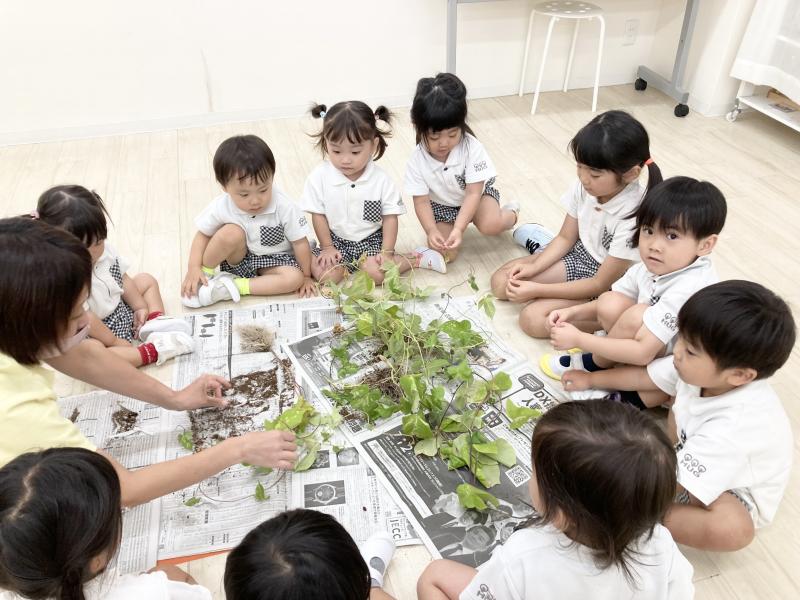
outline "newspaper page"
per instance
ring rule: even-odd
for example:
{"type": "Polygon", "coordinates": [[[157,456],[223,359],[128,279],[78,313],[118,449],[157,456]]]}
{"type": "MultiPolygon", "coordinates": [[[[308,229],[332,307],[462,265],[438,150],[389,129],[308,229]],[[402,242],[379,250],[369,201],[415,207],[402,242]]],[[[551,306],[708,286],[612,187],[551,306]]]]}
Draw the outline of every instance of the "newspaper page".
{"type": "MultiPolygon", "coordinates": [[[[99,448],[107,452],[128,469],[134,469],[162,461],[165,455],[165,437],[161,432],[160,423],[163,409],[107,391],[96,391],[91,393],[58,399],[61,414],[75,423],[84,435],[99,448]]],[[[155,566],[158,556],[158,539],[159,507],[156,501],[125,510],[123,517],[123,530],[122,541],[116,560],[116,567],[119,574],[137,573],[155,566]]]]}
{"type": "MultiPolygon", "coordinates": [[[[472,474],[464,469],[450,471],[442,460],[415,455],[412,438],[402,433],[400,415],[370,427],[357,415],[341,411],[345,418],[342,428],[367,463],[401,506],[406,507],[406,515],[422,540],[433,554],[476,566],[486,561],[495,547],[505,541],[515,527],[531,515],[528,485],[531,473],[530,448],[532,425],[528,424],[519,430],[513,430],[506,415],[499,409],[488,409],[484,417],[486,435],[491,439],[502,438],[511,443],[517,454],[517,464],[510,468],[500,467],[500,483],[489,490],[501,502],[498,508],[481,513],[461,507],[454,489],[462,483],[475,483],[472,474]]],[[[483,331],[489,342],[474,353],[473,369],[507,372],[512,378],[512,388],[505,394],[498,408],[508,399],[517,404],[545,411],[561,400],[561,396],[548,387],[536,371],[488,329],[470,301],[443,298],[420,306],[424,322],[433,318],[469,319],[476,330],[483,331]]],[[[298,372],[307,377],[326,402],[321,392],[332,384],[358,383],[372,370],[386,366],[374,360],[375,340],[368,339],[348,345],[349,360],[361,367],[358,373],[342,380],[337,380],[331,349],[335,335],[330,329],[286,345],[287,352],[298,367],[298,372]]]]}

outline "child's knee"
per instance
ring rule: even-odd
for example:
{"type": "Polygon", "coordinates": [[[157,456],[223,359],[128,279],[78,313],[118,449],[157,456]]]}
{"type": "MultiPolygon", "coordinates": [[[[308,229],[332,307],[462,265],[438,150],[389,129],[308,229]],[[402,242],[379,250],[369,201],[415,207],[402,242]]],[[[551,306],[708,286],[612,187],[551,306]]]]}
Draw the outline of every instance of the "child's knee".
{"type": "Polygon", "coordinates": [[[504,227],[502,222],[494,220],[486,222],[483,221],[474,223],[479,232],[484,235],[489,236],[495,236],[500,234],[507,230],[504,227]]]}
{"type": "Polygon", "coordinates": [[[621,309],[617,292],[609,291],[603,293],[598,297],[597,308],[598,320],[605,331],[610,331],[620,316],[621,309]]]}
{"type": "Polygon", "coordinates": [[[246,235],[244,230],[237,225],[231,224],[225,224],[212,236],[212,239],[222,243],[227,247],[235,247],[246,242],[246,235]]]}
{"type": "Polygon", "coordinates": [[[133,278],[139,290],[152,289],[158,290],[159,286],[157,281],[151,274],[142,272],[144,273],[139,273],[133,278]]]}
{"type": "Polygon", "coordinates": [[[519,317],[519,323],[522,330],[528,335],[535,338],[541,339],[549,337],[549,332],[546,326],[546,316],[534,302],[522,310],[519,317]]]}
{"type": "Polygon", "coordinates": [[[711,525],[708,530],[708,535],[713,541],[713,546],[720,551],[738,551],[748,546],[753,540],[755,533],[755,529],[752,520],[748,515],[747,520],[739,519],[732,521],[725,519],[716,519],[711,525]]]}
{"type": "Polygon", "coordinates": [[[417,583],[417,595],[422,600],[429,598],[432,591],[441,591],[441,581],[443,576],[446,576],[445,569],[447,561],[443,559],[437,559],[428,564],[428,565],[420,576],[417,583]]]}
{"type": "Polygon", "coordinates": [[[506,288],[508,281],[508,269],[502,268],[496,271],[492,274],[490,282],[493,295],[497,298],[503,300],[507,299],[506,288]]]}

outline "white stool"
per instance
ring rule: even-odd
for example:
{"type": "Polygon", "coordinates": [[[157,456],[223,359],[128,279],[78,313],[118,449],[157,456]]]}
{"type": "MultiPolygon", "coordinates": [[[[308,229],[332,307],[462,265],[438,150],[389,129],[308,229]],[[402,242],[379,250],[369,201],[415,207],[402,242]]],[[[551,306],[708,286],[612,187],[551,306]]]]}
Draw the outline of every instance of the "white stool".
{"type": "Polygon", "coordinates": [[[563,91],[567,92],[569,79],[579,27],[581,20],[587,20],[598,19],[600,26],[600,32],[592,106],[592,112],[596,112],[600,69],[605,31],[605,24],[601,8],[593,4],[580,1],[558,0],[553,0],[539,3],[534,6],[530,15],[518,96],[522,96],[525,77],[528,61],[529,49],[535,13],[550,17],[538,76],[531,110],[531,114],[535,114],[538,102],[541,84],[554,24],[561,19],[571,19],[575,22],[571,46],[564,81],[563,91]]]}

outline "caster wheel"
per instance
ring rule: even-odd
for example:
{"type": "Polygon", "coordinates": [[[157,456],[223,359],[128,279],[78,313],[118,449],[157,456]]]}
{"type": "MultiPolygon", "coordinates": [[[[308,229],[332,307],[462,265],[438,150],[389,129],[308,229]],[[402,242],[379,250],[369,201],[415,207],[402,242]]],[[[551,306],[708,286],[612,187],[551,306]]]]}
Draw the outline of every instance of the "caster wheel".
{"type": "Polygon", "coordinates": [[[675,117],[684,117],[689,114],[689,107],[684,104],[679,104],[675,106],[674,113],[675,117]]]}
{"type": "Polygon", "coordinates": [[[647,87],[647,81],[641,78],[637,78],[634,83],[634,86],[635,90],[640,91],[644,91],[647,87]]]}
{"type": "Polygon", "coordinates": [[[740,109],[735,109],[727,113],[725,117],[727,121],[732,123],[732,122],[736,121],[741,111],[740,109]]]}

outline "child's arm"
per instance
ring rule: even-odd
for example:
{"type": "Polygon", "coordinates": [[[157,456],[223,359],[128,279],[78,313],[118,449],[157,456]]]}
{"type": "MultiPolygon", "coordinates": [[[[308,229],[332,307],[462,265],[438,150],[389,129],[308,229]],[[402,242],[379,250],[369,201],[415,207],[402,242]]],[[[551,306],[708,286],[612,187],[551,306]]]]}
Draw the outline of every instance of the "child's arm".
{"type": "Polygon", "coordinates": [[[383,235],[382,252],[390,258],[394,255],[399,226],[398,215],[396,214],[387,214],[382,216],[382,229],[383,235]]]}
{"type": "Polygon", "coordinates": [[[427,246],[440,252],[445,252],[447,249],[444,238],[436,225],[431,204],[430,196],[428,194],[421,196],[413,196],[415,212],[427,236],[427,246]]]}
{"type": "Polygon", "coordinates": [[[581,370],[572,370],[565,372],[562,376],[562,385],[566,391],[582,391],[588,389],[608,389],[624,391],[662,391],[651,378],[646,367],[619,367],[593,372],[589,372],[581,370]]]}
{"type": "Polygon", "coordinates": [[[480,181],[467,184],[465,190],[465,196],[452,230],[445,243],[447,248],[455,250],[460,246],[462,239],[463,233],[472,221],[479,206],[482,197],[485,181],[480,181]]]}
{"type": "Polygon", "coordinates": [[[134,331],[138,333],[139,328],[146,322],[148,314],[147,304],[143,296],[131,278],[127,274],[123,274],[123,290],[122,299],[134,310],[134,331]]]}
{"type": "Polygon", "coordinates": [[[569,323],[561,322],[551,328],[551,342],[556,349],[565,350],[578,346],[586,352],[590,352],[617,363],[645,366],[654,360],[664,347],[664,343],[650,331],[646,326],[642,325],[633,339],[625,339],[606,336],[596,336],[590,333],[582,332],[569,323]]]}
{"type": "Polygon", "coordinates": [[[320,245],[319,264],[323,269],[330,269],[338,265],[342,258],[341,253],[334,247],[332,239],[329,224],[325,215],[320,213],[312,213],[312,224],[320,245]]]}
{"type": "Polygon", "coordinates": [[[111,330],[91,311],[87,311],[87,315],[89,320],[90,332],[91,337],[101,342],[105,347],[118,346],[131,346],[130,342],[120,338],[117,338],[111,330]]]}
{"type": "Polygon", "coordinates": [[[311,252],[309,243],[307,238],[303,237],[298,240],[291,241],[295,256],[304,276],[304,280],[298,291],[298,295],[302,298],[316,296],[316,286],[311,275],[311,252]]]}
{"type": "MultiPolygon", "coordinates": [[[[551,298],[577,300],[595,297],[610,289],[612,284],[621,277],[630,266],[630,261],[610,256],[607,256],[594,276],[590,278],[580,279],[568,282],[554,283],[546,283],[526,282],[525,291],[527,300],[539,298],[551,298]]],[[[539,259],[533,264],[538,265],[539,259]]]]}
{"type": "Polygon", "coordinates": [[[562,323],[568,323],[574,321],[597,321],[598,307],[597,299],[589,302],[569,307],[560,308],[553,311],[548,315],[548,324],[550,328],[562,323]]]}
{"type": "Polygon", "coordinates": [[[187,297],[196,295],[199,287],[208,283],[208,279],[202,269],[202,261],[205,250],[211,238],[198,231],[193,238],[189,256],[187,273],[183,281],[181,292],[183,296],[187,297]]]}

